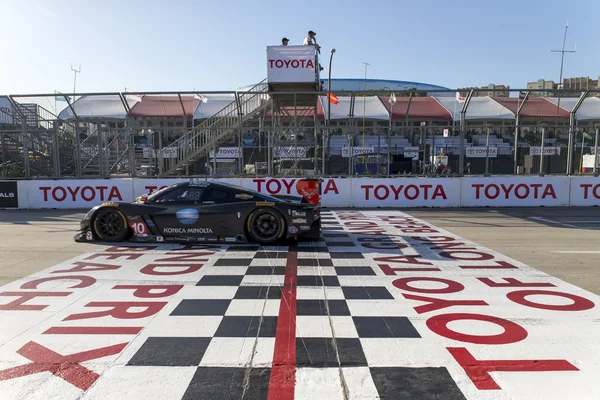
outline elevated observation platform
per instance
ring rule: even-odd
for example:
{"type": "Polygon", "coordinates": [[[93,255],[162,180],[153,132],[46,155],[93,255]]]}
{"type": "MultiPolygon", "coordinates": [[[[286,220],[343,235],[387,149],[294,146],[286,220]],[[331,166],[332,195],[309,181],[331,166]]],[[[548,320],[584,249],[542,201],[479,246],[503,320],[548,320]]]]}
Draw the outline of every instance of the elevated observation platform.
{"type": "Polygon", "coordinates": [[[287,109],[295,107],[317,107],[318,93],[321,89],[319,55],[319,51],[316,45],[303,45],[299,46],[267,46],[267,78],[268,86],[276,110],[283,108],[287,109]]]}

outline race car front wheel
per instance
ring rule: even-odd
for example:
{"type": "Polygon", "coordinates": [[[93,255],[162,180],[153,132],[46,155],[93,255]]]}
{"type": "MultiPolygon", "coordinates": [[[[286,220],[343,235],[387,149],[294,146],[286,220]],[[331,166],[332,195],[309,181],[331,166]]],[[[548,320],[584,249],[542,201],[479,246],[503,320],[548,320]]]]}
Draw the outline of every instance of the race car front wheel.
{"type": "Polygon", "coordinates": [[[269,244],[274,242],[281,238],[283,235],[285,227],[285,222],[282,216],[276,210],[264,209],[259,209],[249,216],[247,228],[250,238],[254,241],[263,244],[269,244]]]}
{"type": "Polygon", "coordinates": [[[106,207],[99,210],[97,214],[94,216],[93,223],[93,228],[95,233],[100,240],[111,242],[117,242],[125,240],[129,234],[129,230],[126,219],[122,212],[110,207],[106,207]]]}

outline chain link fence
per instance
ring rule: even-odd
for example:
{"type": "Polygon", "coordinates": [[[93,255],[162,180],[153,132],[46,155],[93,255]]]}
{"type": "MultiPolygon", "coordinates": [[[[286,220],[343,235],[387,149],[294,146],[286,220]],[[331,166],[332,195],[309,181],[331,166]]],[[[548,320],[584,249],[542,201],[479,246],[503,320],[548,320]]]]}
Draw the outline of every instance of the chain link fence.
{"type": "Polygon", "coordinates": [[[575,92],[555,91],[511,91],[511,97],[488,97],[476,90],[458,94],[454,91],[424,92],[415,91],[399,92],[335,93],[338,101],[332,105],[326,93],[311,93],[314,103],[306,103],[306,92],[301,103],[296,101],[297,95],[287,95],[285,104],[277,99],[282,93],[269,93],[267,83],[262,82],[247,92],[101,93],[58,95],[18,95],[0,96],[0,179],[148,177],[331,176],[429,176],[539,174],[593,174],[600,119],[600,93],[592,91],[575,92]]]}

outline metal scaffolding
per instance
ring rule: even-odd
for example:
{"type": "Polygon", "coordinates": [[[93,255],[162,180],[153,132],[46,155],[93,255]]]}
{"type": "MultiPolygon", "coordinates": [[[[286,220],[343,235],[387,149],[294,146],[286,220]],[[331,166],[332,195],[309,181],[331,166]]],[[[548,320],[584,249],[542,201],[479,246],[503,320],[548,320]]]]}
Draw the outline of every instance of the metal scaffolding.
{"type": "Polygon", "coordinates": [[[516,97],[496,98],[482,97],[476,88],[464,94],[464,101],[456,100],[455,90],[428,92],[413,90],[393,93],[394,102],[389,101],[390,91],[334,92],[341,104],[331,106],[327,91],[272,91],[265,80],[246,91],[198,92],[180,92],[41,94],[0,96],[8,106],[0,107],[0,179],[145,177],[316,176],[415,176],[481,174],[572,174],[595,173],[595,166],[586,166],[592,154],[598,154],[593,146],[600,122],[600,93],[595,91],[575,92],[543,90],[543,94],[554,93],[547,99],[532,90],[510,90],[516,97]],[[443,115],[431,115],[430,105],[438,107],[443,115]],[[63,109],[53,109],[58,97],[62,98],[63,109]],[[485,111],[502,109],[497,116],[485,111]],[[446,167],[440,172],[439,161],[446,167]]]}

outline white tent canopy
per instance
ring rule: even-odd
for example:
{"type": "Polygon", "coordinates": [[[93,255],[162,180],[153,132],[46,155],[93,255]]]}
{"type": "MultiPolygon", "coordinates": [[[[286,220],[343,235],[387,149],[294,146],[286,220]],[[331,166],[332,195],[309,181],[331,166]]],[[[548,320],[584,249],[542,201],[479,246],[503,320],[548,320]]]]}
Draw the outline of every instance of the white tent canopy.
{"type": "MultiPolygon", "coordinates": [[[[377,96],[367,96],[366,100],[362,97],[355,97],[354,108],[353,113],[355,118],[363,118],[363,114],[366,119],[389,120],[389,112],[377,96]]],[[[351,97],[341,97],[340,95],[338,104],[331,103],[331,120],[349,119],[351,103],[351,97]]],[[[328,100],[326,96],[321,96],[321,101],[324,110],[325,118],[328,118],[328,100]]]]}
{"type": "MultiPolygon", "coordinates": [[[[125,119],[127,116],[127,112],[119,95],[98,95],[96,96],[83,96],[75,101],[72,106],[78,118],[87,119],[97,118],[100,119],[125,119]]],[[[59,119],[67,120],[75,118],[71,109],[68,106],[60,112],[59,119]]],[[[126,96],[125,99],[131,109],[138,101],[130,96],[126,96]]]]}
{"type": "Polygon", "coordinates": [[[235,96],[232,94],[207,94],[209,95],[204,95],[207,99],[206,103],[200,101],[194,112],[194,119],[204,119],[209,118],[213,116],[218,112],[233,102],[235,102],[235,96]]]}
{"type": "MultiPolygon", "coordinates": [[[[491,119],[515,120],[515,116],[511,111],[494,100],[490,97],[472,97],[471,99],[464,118],[468,120],[491,119]]],[[[460,113],[465,103],[463,102],[459,102],[453,97],[437,97],[433,97],[448,110],[453,117],[453,120],[460,120],[460,113]]]]}
{"type": "MultiPolygon", "coordinates": [[[[600,118],[600,99],[596,97],[587,97],[583,102],[575,114],[576,119],[580,121],[589,120],[596,120],[600,118]]],[[[580,98],[574,97],[570,97],[568,98],[560,98],[560,107],[570,112],[573,110],[580,98]]],[[[557,105],[559,104],[559,98],[554,97],[546,99],[557,105]]]]}

